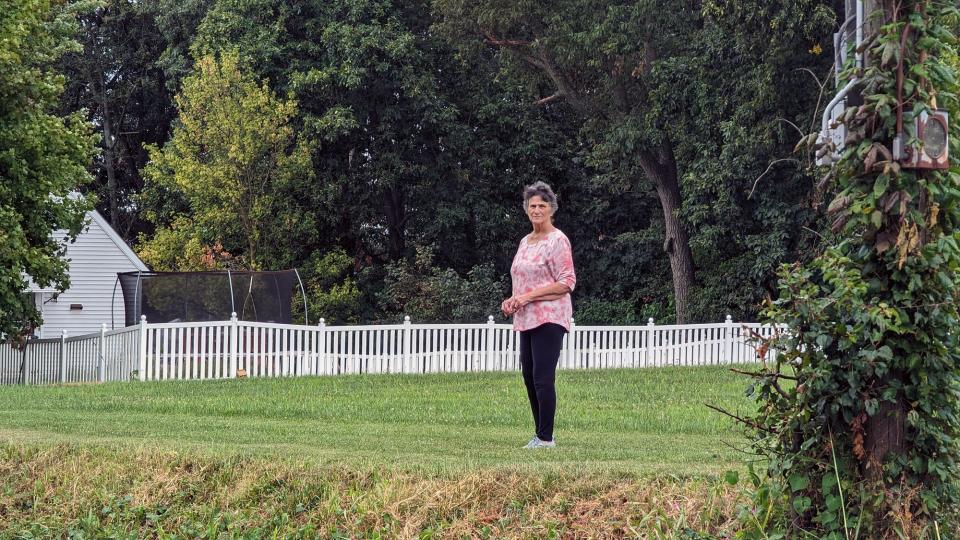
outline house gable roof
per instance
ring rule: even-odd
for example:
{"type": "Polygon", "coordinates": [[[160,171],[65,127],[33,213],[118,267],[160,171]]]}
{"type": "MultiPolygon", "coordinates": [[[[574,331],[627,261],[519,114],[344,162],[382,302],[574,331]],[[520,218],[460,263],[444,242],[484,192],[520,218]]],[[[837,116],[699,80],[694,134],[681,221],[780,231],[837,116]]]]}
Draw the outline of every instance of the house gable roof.
{"type": "MultiPolygon", "coordinates": [[[[102,230],[104,234],[123,256],[130,261],[134,268],[144,271],[150,271],[145,264],[133,251],[116,232],[99,212],[94,209],[86,213],[89,220],[80,233],[80,237],[88,232],[90,227],[95,224],[102,230]]],[[[41,288],[28,277],[28,283],[27,290],[31,292],[55,292],[55,289],[50,287],[45,288],[41,288]]],[[[62,231],[58,231],[53,234],[56,234],[62,231]]]]}
{"type": "Polygon", "coordinates": [[[124,254],[137,269],[144,271],[149,270],[145,264],[133,251],[99,212],[94,209],[87,213],[93,219],[91,220],[97,223],[110,239],[124,254]]]}

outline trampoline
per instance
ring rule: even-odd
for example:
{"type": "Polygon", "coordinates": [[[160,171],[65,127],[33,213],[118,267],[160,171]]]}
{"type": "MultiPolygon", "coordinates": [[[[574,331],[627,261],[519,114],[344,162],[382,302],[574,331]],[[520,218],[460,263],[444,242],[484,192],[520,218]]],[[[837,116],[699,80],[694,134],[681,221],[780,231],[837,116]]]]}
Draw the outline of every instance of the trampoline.
{"type": "MultiPolygon", "coordinates": [[[[292,324],[292,304],[294,287],[297,283],[304,300],[304,322],[308,324],[306,297],[298,272],[294,269],[279,271],[218,271],[196,272],[148,272],[138,271],[118,273],[118,282],[123,294],[125,309],[124,324],[128,326],[139,323],[141,315],[146,315],[147,321],[153,323],[222,321],[230,319],[232,313],[236,312],[238,320],[292,324]]],[[[110,314],[113,320],[113,305],[110,314]]]]}

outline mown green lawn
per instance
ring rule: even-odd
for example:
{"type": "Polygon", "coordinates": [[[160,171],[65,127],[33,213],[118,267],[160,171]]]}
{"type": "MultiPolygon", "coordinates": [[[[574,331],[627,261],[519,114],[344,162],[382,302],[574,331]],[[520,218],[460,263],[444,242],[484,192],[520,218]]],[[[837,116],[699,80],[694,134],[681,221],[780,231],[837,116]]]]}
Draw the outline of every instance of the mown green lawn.
{"type": "Polygon", "coordinates": [[[744,396],[745,379],[719,367],[630,370],[566,371],[558,375],[559,406],[556,433],[558,449],[532,451],[520,449],[534,431],[522,383],[518,373],[418,375],[378,375],[213,381],[126,383],[48,387],[0,387],[0,440],[10,443],[44,444],[73,443],[83,446],[142,447],[220,455],[252,455],[291,459],[311,464],[340,464],[363,467],[384,466],[400,470],[438,473],[498,469],[665,473],[684,476],[717,473],[742,466],[745,456],[732,447],[743,447],[743,434],[730,419],[708,409],[705,403],[741,411],[752,406],[744,396]]]}

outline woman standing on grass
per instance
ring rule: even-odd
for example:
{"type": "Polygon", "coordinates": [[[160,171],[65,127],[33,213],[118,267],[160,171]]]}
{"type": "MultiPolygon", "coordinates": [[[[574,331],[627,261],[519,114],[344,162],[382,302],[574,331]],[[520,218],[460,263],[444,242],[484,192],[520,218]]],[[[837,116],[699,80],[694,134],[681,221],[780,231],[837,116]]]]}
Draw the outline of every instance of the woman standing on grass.
{"type": "Polygon", "coordinates": [[[512,295],[502,303],[502,311],[507,316],[513,316],[513,329],[520,332],[520,358],[522,373],[533,415],[536,433],[525,448],[551,448],[555,446],[553,430],[556,407],[555,375],[564,334],[568,332],[572,313],[571,293],[576,282],[570,242],[564,233],[553,225],[552,218],[558,207],[556,197],[549,185],[543,182],[537,182],[525,188],[523,193],[524,207],[533,228],[533,232],[522,239],[511,267],[512,295]]]}

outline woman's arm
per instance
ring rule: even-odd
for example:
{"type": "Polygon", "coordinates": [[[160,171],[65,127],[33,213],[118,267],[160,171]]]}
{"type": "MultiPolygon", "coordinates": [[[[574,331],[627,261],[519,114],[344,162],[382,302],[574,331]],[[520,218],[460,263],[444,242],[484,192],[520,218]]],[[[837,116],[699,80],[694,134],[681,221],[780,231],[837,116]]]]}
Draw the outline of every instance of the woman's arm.
{"type": "Polygon", "coordinates": [[[559,299],[571,292],[570,287],[564,283],[556,282],[555,283],[535,289],[527,293],[515,296],[508,299],[503,303],[502,308],[506,315],[511,315],[524,306],[532,302],[554,300],[559,299]]]}
{"type": "Polygon", "coordinates": [[[535,289],[529,292],[516,297],[521,307],[531,302],[540,301],[556,300],[571,292],[570,287],[564,283],[556,282],[555,283],[535,289]]]}

